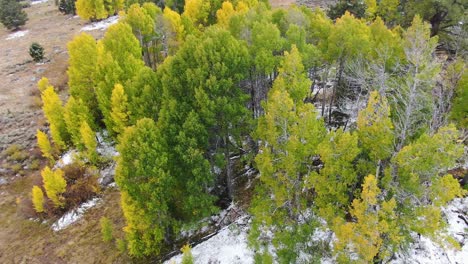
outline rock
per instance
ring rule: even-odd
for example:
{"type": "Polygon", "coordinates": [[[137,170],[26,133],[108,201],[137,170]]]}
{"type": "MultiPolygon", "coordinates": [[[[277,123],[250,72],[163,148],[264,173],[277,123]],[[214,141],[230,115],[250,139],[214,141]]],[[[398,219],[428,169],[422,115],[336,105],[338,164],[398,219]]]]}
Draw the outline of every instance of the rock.
{"type": "Polygon", "coordinates": [[[106,186],[113,182],[115,173],[116,163],[114,162],[113,161],[110,165],[99,171],[100,175],[100,176],[98,181],[101,186],[106,186]]]}

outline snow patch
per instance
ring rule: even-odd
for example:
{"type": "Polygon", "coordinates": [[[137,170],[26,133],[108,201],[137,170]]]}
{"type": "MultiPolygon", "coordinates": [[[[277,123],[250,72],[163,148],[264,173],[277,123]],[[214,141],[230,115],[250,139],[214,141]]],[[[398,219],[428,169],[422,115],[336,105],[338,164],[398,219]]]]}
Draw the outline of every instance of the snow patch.
{"type": "Polygon", "coordinates": [[[117,15],[116,16],[112,16],[104,20],[96,22],[94,22],[86,26],[82,27],[81,31],[87,31],[100,30],[104,30],[108,28],[110,26],[118,22],[119,18],[117,15]]]}
{"type": "Polygon", "coordinates": [[[76,150],[69,150],[62,155],[55,165],[54,168],[62,168],[72,163],[75,159],[75,155],[77,155],[78,154],[76,150]]]}
{"type": "Polygon", "coordinates": [[[77,208],[70,211],[65,214],[52,225],[52,230],[54,231],[58,231],[62,230],[66,228],[80,219],[81,219],[85,212],[91,208],[97,205],[98,202],[101,201],[101,198],[94,198],[82,204],[77,208]]]}
{"type": "Polygon", "coordinates": [[[19,31],[12,33],[7,36],[6,40],[9,40],[19,38],[25,36],[27,33],[28,35],[29,30],[22,30],[24,31],[19,31]]]}
{"type": "Polygon", "coordinates": [[[447,220],[448,224],[447,230],[449,235],[455,238],[462,246],[461,250],[457,250],[452,248],[444,248],[427,237],[422,236],[419,240],[412,244],[408,252],[401,252],[397,254],[397,259],[391,262],[396,264],[405,263],[456,263],[467,263],[468,257],[468,232],[467,234],[468,224],[458,217],[461,216],[468,220],[468,197],[463,198],[457,198],[450,202],[443,210],[447,220]]]}
{"type": "Polygon", "coordinates": [[[48,0],[38,0],[34,1],[34,0],[31,2],[31,5],[34,5],[48,2],[48,0]]]}
{"type": "MultiPolygon", "coordinates": [[[[245,224],[247,216],[244,216],[236,221],[236,222],[222,229],[215,235],[192,249],[192,254],[194,258],[194,263],[204,264],[207,263],[218,263],[222,264],[227,263],[233,264],[250,263],[254,263],[254,255],[253,251],[249,249],[247,239],[247,231],[248,229],[245,224]]],[[[167,264],[176,263],[181,263],[182,258],[182,254],[180,254],[163,263],[167,264]]]]}

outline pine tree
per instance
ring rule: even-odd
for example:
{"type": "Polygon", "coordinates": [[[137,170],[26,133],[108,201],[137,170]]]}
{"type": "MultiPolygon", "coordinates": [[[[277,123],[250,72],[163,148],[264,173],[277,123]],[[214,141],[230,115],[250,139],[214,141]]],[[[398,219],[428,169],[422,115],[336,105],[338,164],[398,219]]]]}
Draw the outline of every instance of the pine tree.
{"type": "Polygon", "coordinates": [[[86,121],[82,121],[79,130],[81,136],[82,144],[84,145],[86,156],[89,160],[92,163],[96,163],[98,160],[98,155],[96,150],[97,144],[95,133],[86,121]]]}
{"type": "MultiPolygon", "coordinates": [[[[50,130],[52,138],[55,144],[59,149],[63,149],[69,141],[69,134],[67,130],[66,125],[64,118],[64,111],[61,99],[59,97],[52,86],[48,86],[41,94],[41,96],[43,103],[43,107],[42,107],[44,114],[47,119],[50,126],[50,130]]],[[[47,82],[43,80],[42,84],[47,82]]]]}
{"type": "Polygon", "coordinates": [[[65,192],[67,184],[63,176],[63,172],[61,169],[57,169],[53,172],[47,165],[41,172],[44,188],[48,198],[52,201],[55,207],[63,207],[65,204],[64,197],[61,195],[65,192]]]}
{"type": "Polygon", "coordinates": [[[163,170],[168,159],[161,150],[158,129],[152,119],[140,119],[135,126],[127,128],[121,138],[117,148],[119,152],[115,179],[122,192],[121,202],[127,225],[124,229],[128,243],[129,254],[137,256],[157,254],[164,239],[171,239],[172,235],[169,231],[173,228],[169,205],[170,197],[179,194],[174,192],[176,186],[170,176],[163,170]]]}
{"type": "Polygon", "coordinates": [[[127,96],[124,91],[122,84],[116,84],[112,92],[111,101],[111,111],[110,115],[112,119],[113,126],[112,128],[114,132],[118,135],[120,135],[128,124],[129,118],[128,105],[128,101],[127,96]]]}
{"type": "Polygon", "coordinates": [[[68,43],[67,46],[70,58],[69,59],[69,67],[67,71],[68,77],[68,84],[70,88],[70,94],[76,99],[81,99],[91,113],[96,121],[100,116],[95,90],[96,85],[95,74],[97,63],[97,49],[96,40],[90,35],[86,33],[81,33],[68,43]]]}
{"type": "Polygon", "coordinates": [[[41,151],[44,158],[48,159],[49,163],[50,164],[54,164],[55,161],[53,153],[54,152],[49,140],[48,136],[43,132],[39,130],[37,130],[37,136],[36,134],[37,139],[37,143],[41,151]]]}
{"type": "Polygon", "coordinates": [[[318,209],[320,216],[326,220],[331,221],[335,215],[343,215],[348,207],[351,203],[352,195],[359,179],[353,163],[360,152],[358,145],[358,138],[357,133],[344,132],[341,128],[336,131],[330,132],[324,140],[318,145],[318,153],[323,164],[323,166],[318,175],[316,174],[311,177],[311,181],[315,189],[316,197],[314,202],[318,209]]]}
{"type": "Polygon", "coordinates": [[[0,0],[0,22],[9,30],[14,29],[12,30],[17,30],[21,26],[25,25],[25,24],[28,19],[26,12],[22,8],[20,2],[13,0],[0,0]]]}
{"type": "Polygon", "coordinates": [[[64,111],[64,119],[73,144],[79,149],[83,148],[82,136],[80,132],[80,127],[83,121],[89,124],[93,124],[93,118],[90,113],[88,109],[81,99],[75,99],[72,95],[68,100],[65,106],[64,111]]]}
{"type": "Polygon", "coordinates": [[[45,211],[44,208],[44,197],[42,189],[38,186],[34,185],[32,189],[32,200],[34,208],[37,213],[41,213],[45,211]]]}
{"type": "Polygon", "coordinates": [[[278,75],[268,95],[268,99],[264,105],[265,115],[259,119],[258,126],[255,135],[261,142],[259,154],[255,158],[256,164],[260,174],[261,185],[257,187],[257,194],[251,210],[254,218],[251,239],[257,250],[262,242],[258,240],[262,232],[271,232],[273,237],[273,244],[280,262],[293,263],[297,257],[299,248],[307,247],[304,242],[313,230],[312,219],[303,219],[309,224],[305,225],[298,224],[297,221],[306,209],[308,198],[304,190],[311,187],[310,178],[311,164],[318,152],[318,146],[325,136],[326,131],[323,121],[318,119],[313,105],[303,103],[311,82],[306,78],[298,51],[294,46],[291,53],[285,53],[284,61],[278,75]]]}
{"type": "Polygon", "coordinates": [[[453,105],[450,117],[454,121],[456,122],[457,126],[461,129],[468,129],[468,104],[466,104],[468,97],[468,71],[465,71],[460,80],[457,87],[453,101],[453,105]]]}

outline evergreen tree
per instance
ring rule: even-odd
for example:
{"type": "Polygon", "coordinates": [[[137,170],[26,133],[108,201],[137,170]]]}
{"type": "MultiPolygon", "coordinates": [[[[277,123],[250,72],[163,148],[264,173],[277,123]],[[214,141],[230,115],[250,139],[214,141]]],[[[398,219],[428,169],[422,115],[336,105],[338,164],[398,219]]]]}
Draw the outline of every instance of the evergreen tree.
{"type": "Polygon", "coordinates": [[[354,190],[359,182],[358,176],[354,166],[354,162],[360,152],[358,145],[358,138],[357,133],[344,132],[341,128],[337,130],[329,132],[325,139],[318,145],[318,152],[320,159],[323,163],[323,167],[318,174],[314,174],[311,178],[311,182],[315,188],[316,196],[314,202],[318,210],[320,216],[326,220],[331,222],[334,216],[338,215],[343,216],[352,200],[354,190]]]}
{"type": "Polygon", "coordinates": [[[66,189],[66,182],[63,176],[63,171],[60,169],[56,169],[55,171],[51,170],[47,165],[41,172],[44,188],[48,198],[52,201],[55,207],[63,207],[65,204],[64,198],[62,195],[66,189]]]}
{"type": "Polygon", "coordinates": [[[303,219],[307,224],[299,224],[298,221],[302,216],[309,198],[304,190],[311,187],[310,182],[311,164],[318,151],[318,146],[325,136],[326,131],[322,120],[317,119],[313,105],[303,103],[311,82],[306,78],[298,50],[293,46],[291,53],[285,53],[285,57],[277,79],[268,95],[268,99],[264,105],[265,115],[259,119],[256,136],[262,142],[259,153],[255,159],[260,174],[261,186],[257,187],[257,194],[251,209],[254,217],[251,239],[257,250],[262,242],[257,240],[263,232],[272,232],[273,238],[273,244],[276,249],[279,260],[284,263],[294,263],[301,249],[308,246],[304,243],[314,229],[314,219],[307,218],[303,219]]]}
{"type": "Polygon", "coordinates": [[[17,30],[21,26],[25,25],[25,24],[28,19],[26,12],[22,8],[20,2],[15,0],[0,0],[0,22],[9,30],[17,30]]]}
{"type": "Polygon", "coordinates": [[[468,72],[465,71],[460,80],[457,87],[453,101],[453,107],[451,113],[451,119],[455,121],[459,129],[468,129],[468,104],[466,104],[468,97],[468,72]]]}
{"type": "Polygon", "coordinates": [[[32,201],[34,208],[37,213],[41,213],[45,211],[44,208],[44,197],[42,189],[38,186],[34,185],[32,189],[32,201]]]}
{"type": "Polygon", "coordinates": [[[53,153],[54,153],[53,149],[50,143],[48,136],[43,132],[39,130],[37,130],[37,136],[36,134],[37,139],[37,143],[41,151],[44,158],[48,159],[49,163],[50,164],[54,164],[55,161],[53,153]]]}
{"type": "Polygon", "coordinates": [[[170,197],[178,194],[173,191],[177,187],[170,176],[164,171],[168,158],[161,149],[159,132],[153,120],[149,119],[140,119],[135,126],[127,128],[121,138],[117,148],[120,154],[117,161],[116,177],[115,179],[122,192],[122,206],[127,225],[124,229],[127,237],[129,254],[137,256],[157,254],[165,238],[171,241],[172,218],[170,214],[171,206],[170,197]]]}

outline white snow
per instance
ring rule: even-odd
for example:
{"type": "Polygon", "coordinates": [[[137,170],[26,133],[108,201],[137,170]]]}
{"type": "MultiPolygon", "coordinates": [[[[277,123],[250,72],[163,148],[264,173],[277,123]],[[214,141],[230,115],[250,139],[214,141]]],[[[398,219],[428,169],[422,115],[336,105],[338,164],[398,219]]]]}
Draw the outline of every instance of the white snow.
{"type": "Polygon", "coordinates": [[[62,168],[67,165],[72,164],[75,159],[75,155],[77,155],[78,154],[76,150],[68,150],[68,151],[64,153],[61,157],[56,163],[54,167],[55,168],[62,168]]]}
{"type": "Polygon", "coordinates": [[[96,137],[97,139],[98,145],[96,149],[97,153],[104,157],[111,158],[118,156],[119,154],[116,150],[115,145],[114,147],[113,142],[109,142],[104,139],[108,137],[108,133],[105,129],[102,133],[96,133],[96,137]]]}
{"type": "MultiPolygon", "coordinates": [[[[389,262],[395,264],[418,263],[434,263],[443,264],[468,263],[468,225],[457,216],[462,215],[467,219],[468,205],[468,197],[455,199],[446,206],[443,210],[448,222],[447,232],[463,245],[462,249],[458,250],[449,248],[443,248],[433,241],[426,237],[421,236],[420,240],[412,244],[407,252],[400,252],[396,254],[396,259],[389,262]]],[[[244,224],[249,216],[245,215],[234,223],[222,229],[220,232],[209,239],[195,246],[192,250],[192,254],[196,263],[215,263],[224,264],[253,263],[254,252],[248,246],[247,242],[248,224],[244,224]]],[[[329,230],[318,230],[313,234],[312,241],[330,241],[331,244],[334,239],[334,234],[329,230]]],[[[164,264],[181,263],[182,255],[180,254],[165,262],[164,264]]],[[[324,258],[321,263],[335,263],[336,261],[332,258],[324,258]]],[[[301,259],[307,259],[307,256],[301,254],[301,259]]]]}
{"type": "Polygon", "coordinates": [[[9,40],[19,38],[25,36],[27,33],[28,35],[29,30],[22,30],[24,31],[19,31],[12,33],[7,36],[6,40],[9,40]]]}
{"type": "Polygon", "coordinates": [[[81,31],[87,31],[100,30],[104,30],[108,28],[110,26],[118,22],[119,18],[117,15],[116,16],[112,16],[104,20],[96,22],[94,22],[82,28],[81,31]]]}
{"type": "MultiPolygon", "coordinates": [[[[215,263],[229,263],[233,264],[250,263],[254,263],[253,259],[254,255],[252,250],[248,248],[247,239],[247,228],[244,223],[247,219],[247,216],[244,216],[236,221],[236,222],[224,228],[211,238],[199,244],[192,249],[192,254],[194,258],[194,262],[198,264],[215,263]]],[[[168,264],[181,263],[182,257],[182,253],[163,263],[168,264]]]]}
{"type": "Polygon", "coordinates": [[[437,263],[441,264],[446,263],[468,263],[468,232],[467,234],[468,225],[461,219],[457,216],[461,215],[467,218],[468,208],[468,197],[463,198],[457,198],[450,202],[443,210],[447,218],[448,226],[447,230],[450,235],[463,245],[460,251],[452,248],[444,248],[428,238],[423,236],[421,236],[420,240],[414,243],[406,253],[401,252],[397,255],[397,259],[391,262],[396,264],[405,263],[437,263]]]}
{"type": "Polygon", "coordinates": [[[37,1],[33,1],[32,0],[31,5],[34,5],[48,2],[48,0],[38,0],[37,1]]]}
{"type": "Polygon", "coordinates": [[[81,219],[85,212],[91,208],[97,205],[97,203],[102,199],[98,198],[94,198],[82,204],[77,208],[70,211],[65,214],[52,225],[52,230],[54,231],[58,231],[62,230],[66,228],[70,225],[81,219]]]}

